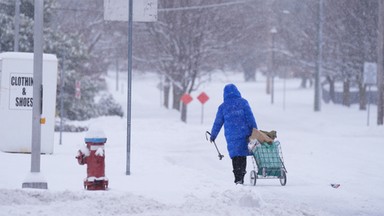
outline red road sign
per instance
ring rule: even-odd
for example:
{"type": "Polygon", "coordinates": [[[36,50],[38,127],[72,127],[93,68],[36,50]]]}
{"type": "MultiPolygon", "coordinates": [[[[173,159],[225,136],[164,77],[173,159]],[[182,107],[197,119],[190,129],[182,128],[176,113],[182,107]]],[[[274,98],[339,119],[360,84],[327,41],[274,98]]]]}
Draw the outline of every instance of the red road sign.
{"type": "Polygon", "coordinates": [[[183,95],[180,100],[185,104],[187,105],[189,103],[194,99],[187,93],[183,94],[183,95]]]}
{"type": "Polygon", "coordinates": [[[205,92],[202,92],[197,98],[203,105],[207,100],[208,102],[209,97],[208,96],[205,92]]]}

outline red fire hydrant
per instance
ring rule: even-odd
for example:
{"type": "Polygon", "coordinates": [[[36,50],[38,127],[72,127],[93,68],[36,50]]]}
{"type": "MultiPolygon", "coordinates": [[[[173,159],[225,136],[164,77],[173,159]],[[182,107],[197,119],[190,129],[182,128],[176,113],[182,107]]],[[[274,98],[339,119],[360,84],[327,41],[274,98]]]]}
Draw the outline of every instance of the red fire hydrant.
{"type": "Polygon", "coordinates": [[[85,139],[86,146],[78,151],[77,159],[79,164],[82,165],[87,164],[87,178],[84,179],[84,188],[88,190],[104,190],[108,188],[108,178],[105,177],[105,156],[104,145],[107,139],[102,131],[89,131],[86,136],[85,139]]]}

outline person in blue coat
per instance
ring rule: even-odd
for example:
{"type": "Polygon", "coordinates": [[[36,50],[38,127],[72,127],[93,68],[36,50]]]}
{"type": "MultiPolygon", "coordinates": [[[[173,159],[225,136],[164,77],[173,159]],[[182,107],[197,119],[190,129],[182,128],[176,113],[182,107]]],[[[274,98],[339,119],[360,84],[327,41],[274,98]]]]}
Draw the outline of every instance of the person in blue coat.
{"type": "Polygon", "coordinates": [[[224,100],[223,103],[219,106],[211,132],[210,141],[214,142],[222,127],[224,124],[224,134],[226,139],[228,152],[232,161],[233,171],[236,184],[244,184],[244,176],[246,172],[246,158],[249,154],[248,145],[248,137],[251,135],[253,127],[257,129],[257,124],[250,106],[247,100],[242,97],[240,92],[234,84],[227,84],[224,88],[223,96],[224,100]]]}

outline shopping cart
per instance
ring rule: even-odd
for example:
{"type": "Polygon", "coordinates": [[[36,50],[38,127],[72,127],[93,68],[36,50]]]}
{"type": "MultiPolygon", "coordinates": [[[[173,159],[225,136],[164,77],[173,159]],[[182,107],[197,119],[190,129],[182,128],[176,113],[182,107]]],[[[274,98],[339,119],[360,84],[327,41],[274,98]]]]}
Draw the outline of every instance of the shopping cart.
{"type": "Polygon", "coordinates": [[[287,174],[286,176],[287,171],[284,165],[280,141],[275,141],[271,144],[265,143],[261,143],[256,142],[253,147],[251,151],[253,156],[252,159],[254,169],[250,173],[250,177],[251,185],[256,185],[257,179],[279,179],[282,186],[285,186],[287,181],[287,174]]]}

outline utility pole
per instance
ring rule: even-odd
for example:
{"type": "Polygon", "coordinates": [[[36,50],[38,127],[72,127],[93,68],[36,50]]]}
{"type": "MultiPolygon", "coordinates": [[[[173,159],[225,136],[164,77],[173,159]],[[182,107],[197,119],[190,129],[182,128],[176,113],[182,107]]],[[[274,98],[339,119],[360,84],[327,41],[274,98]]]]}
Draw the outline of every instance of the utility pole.
{"type": "Polygon", "coordinates": [[[128,23],[128,79],[127,106],[127,137],[126,168],[126,175],[130,175],[131,171],[130,172],[131,150],[131,109],[132,87],[132,41],[133,9],[133,0],[129,0],[128,23]]]}
{"type": "Polygon", "coordinates": [[[384,0],[379,0],[378,23],[378,44],[377,48],[378,56],[377,75],[378,93],[378,103],[377,107],[378,111],[377,116],[377,124],[379,125],[383,125],[384,115],[384,69],[383,71],[384,57],[384,34],[384,0]]]}
{"type": "MultiPolygon", "coordinates": [[[[272,59],[273,47],[272,42],[273,44],[273,38],[272,38],[274,33],[271,33],[270,30],[268,36],[268,47],[271,51],[268,52],[269,56],[268,57],[268,64],[266,82],[266,95],[271,94],[272,86],[272,78],[273,68],[272,63],[273,65],[272,59]]],[[[266,1],[266,5],[268,9],[268,13],[272,15],[270,17],[269,15],[268,23],[272,28],[276,28],[273,26],[276,26],[276,15],[274,6],[275,0],[270,0],[272,1],[266,1]]],[[[271,95],[271,99],[272,101],[272,97],[271,95]]]]}
{"type": "Polygon", "coordinates": [[[32,112],[32,138],[31,161],[31,176],[22,184],[22,188],[30,188],[47,189],[48,185],[41,176],[40,171],[41,137],[41,121],[43,93],[42,77],[43,61],[43,4],[44,0],[34,0],[34,7],[34,53],[33,76],[33,98],[34,102],[32,112]]]}
{"type": "Polygon", "coordinates": [[[271,67],[271,73],[270,83],[271,83],[270,87],[271,99],[271,104],[274,104],[274,80],[276,67],[275,66],[275,36],[277,32],[277,30],[274,26],[270,31],[270,32],[272,36],[272,54],[271,52],[272,57],[271,62],[272,62],[271,67]]]}
{"type": "Polygon", "coordinates": [[[15,9],[14,26],[15,26],[14,33],[14,52],[18,52],[19,44],[19,35],[20,17],[20,0],[16,0],[15,3],[15,9]]]}
{"type": "Polygon", "coordinates": [[[321,109],[321,90],[320,81],[322,65],[322,35],[323,15],[323,0],[319,0],[318,17],[318,29],[317,48],[317,56],[316,67],[315,80],[315,84],[314,88],[315,92],[314,111],[320,111],[321,109]]]}

